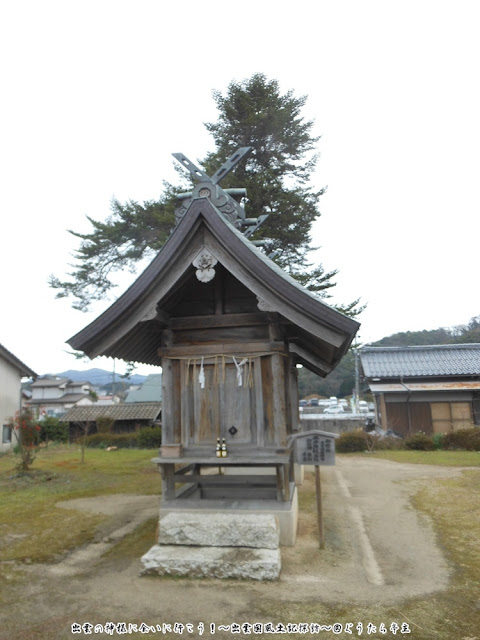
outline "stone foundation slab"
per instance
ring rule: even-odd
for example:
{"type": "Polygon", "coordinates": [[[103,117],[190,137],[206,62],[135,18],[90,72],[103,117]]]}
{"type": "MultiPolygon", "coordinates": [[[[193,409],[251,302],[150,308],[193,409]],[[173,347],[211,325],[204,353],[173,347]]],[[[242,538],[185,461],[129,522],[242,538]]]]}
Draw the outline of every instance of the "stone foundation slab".
{"type": "Polygon", "coordinates": [[[279,549],[259,549],[240,547],[200,547],[169,545],[154,545],[141,559],[144,568],[140,575],[166,575],[199,578],[239,578],[259,580],[273,580],[278,578],[281,570],[281,557],[279,549]]]}
{"type": "Polygon", "coordinates": [[[242,547],[272,549],[277,549],[279,545],[279,527],[275,515],[252,513],[241,514],[225,513],[193,513],[171,512],[160,520],[158,544],[165,545],[179,545],[213,547],[242,547]]]}
{"type": "Polygon", "coordinates": [[[294,546],[296,537],[298,516],[298,501],[297,490],[292,483],[291,499],[289,503],[275,500],[215,500],[199,499],[194,496],[172,500],[162,500],[160,507],[160,531],[164,520],[170,513],[181,514],[204,514],[209,516],[222,513],[241,516],[250,514],[261,515],[272,515],[278,520],[280,531],[280,546],[294,546]]]}

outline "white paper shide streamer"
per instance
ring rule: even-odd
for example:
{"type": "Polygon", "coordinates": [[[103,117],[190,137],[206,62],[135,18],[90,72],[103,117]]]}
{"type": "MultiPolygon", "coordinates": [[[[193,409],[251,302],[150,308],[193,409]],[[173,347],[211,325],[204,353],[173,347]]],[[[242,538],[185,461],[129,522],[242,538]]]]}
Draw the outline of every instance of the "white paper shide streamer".
{"type": "Polygon", "coordinates": [[[242,386],[243,382],[243,366],[248,362],[248,358],[245,358],[239,362],[237,362],[236,357],[232,356],[235,366],[237,370],[237,384],[238,386],[242,386]]]}
{"type": "Polygon", "coordinates": [[[199,383],[201,388],[204,389],[205,387],[205,378],[204,363],[204,359],[202,356],[200,370],[198,378],[199,383]]]}

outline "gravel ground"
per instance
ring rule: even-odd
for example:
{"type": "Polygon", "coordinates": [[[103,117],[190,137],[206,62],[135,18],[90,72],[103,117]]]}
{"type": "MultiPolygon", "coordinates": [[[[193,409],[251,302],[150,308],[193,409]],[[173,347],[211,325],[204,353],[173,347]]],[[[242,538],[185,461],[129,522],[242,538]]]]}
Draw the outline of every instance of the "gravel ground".
{"type": "MultiPolygon", "coordinates": [[[[448,585],[450,569],[436,541],[430,521],[411,506],[410,499],[427,480],[442,477],[452,477],[462,472],[457,468],[402,464],[364,457],[337,457],[336,467],[321,467],[326,549],[319,551],[316,527],[316,513],[300,513],[297,543],[295,547],[282,547],[282,572],[279,580],[271,583],[256,583],[230,580],[198,580],[138,577],[142,567],[139,556],[111,562],[101,560],[102,554],[144,521],[158,514],[158,498],[149,496],[115,495],[68,501],[56,506],[113,516],[108,525],[100,530],[95,541],[54,564],[29,566],[28,615],[21,617],[15,604],[4,614],[0,629],[0,639],[56,638],[79,637],[68,632],[73,622],[125,621],[139,624],[143,621],[208,623],[229,620],[252,620],[261,600],[294,603],[317,602],[321,603],[394,604],[407,597],[424,595],[445,589],[448,585]],[[8,625],[11,629],[7,635],[2,632],[8,625]]],[[[313,487],[313,475],[306,470],[305,487],[313,487]]]]}

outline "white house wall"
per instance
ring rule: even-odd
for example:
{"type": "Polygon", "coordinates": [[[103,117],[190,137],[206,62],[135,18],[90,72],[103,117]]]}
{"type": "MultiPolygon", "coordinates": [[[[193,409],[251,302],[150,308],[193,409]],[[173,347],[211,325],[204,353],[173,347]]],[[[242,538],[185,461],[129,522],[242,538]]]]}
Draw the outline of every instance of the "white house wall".
{"type": "Polygon", "coordinates": [[[91,391],[93,391],[93,387],[89,384],[81,384],[69,383],[68,386],[68,393],[81,394],[87,394],[91,391]]]}
{"type": "MultiPolygon", "coordinates": [[[[14,367],[8,362],[0,357],[0,417],[1,421],[0,426],[0,451],[5,451],[11,448],[11,443],[3,443],[3,426],[8,424],[10,420],[20,408],[21,388],[21,378],[18,369],[14,367]]],[[[12,434],[12,439],[15,437],[12,434]]]]}
{"type": "Polygon", "coordinates": [[[65,385],[57,387],[53,386],[43,387],[32,387],[32,400],[43,400],[56,399],[60,397],[65,394],[65,385]]]}

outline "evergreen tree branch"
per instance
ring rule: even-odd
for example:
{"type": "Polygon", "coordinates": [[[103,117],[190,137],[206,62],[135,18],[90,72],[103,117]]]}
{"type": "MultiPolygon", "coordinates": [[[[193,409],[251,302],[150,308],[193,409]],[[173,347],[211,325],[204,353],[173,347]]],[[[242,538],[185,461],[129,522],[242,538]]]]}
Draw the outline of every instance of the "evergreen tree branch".
{"type": "Polygon", "coordinates": [[[142,204],[131,200],[124,204],[113,198],[111,204],[111,214],[105,223],[86,216],[93,229],[92,232],[84,234],[69,230],[71,234],[80,239],[80,245],[74,255],[75,264],[70,265],[73,269],[68,275],[70,279],[62,280],[52,275],[49,280],[50,286],[57,290],[56,298],[74,297],[73,307],[83,311],[87,310],[91,302],[103,299],[115,286],[111,279],[112,273],[127,269],[134,273],[135,266],[140,260],[158,252],[166,241],[174,225],[175,192],[179,191],[166,184],[166,192],[159,201],[147,201],[142,204]]]}
{"type": "MultiPolygon", "coordinates": [[[[212,95],[218,110],[218,121],[204,124],[213,137],[216,147],[200,164],[209,176],[240,147],[253,146],[252,153],[222,181],[222,188],[242,186],[247,189],[246,217],[270,216],[250,239],[266,241],[268,255],[274,255],[276,263],[321,298],[329,298],[338,271],[325,271],[321,263],[313,268],[308,259],[311,250],[311,226],[320,215],[319,200],[326,188],[312,185],[312,177],[318,161],[317,144],[320,138],[313,135],[314,121],[303,119],[302,112],[308,97],[296,97],[292,89],[282,94],[277,80],[268,80],[264,74],[257,73],[247,80],[229,83],[225,94],[215,90],[212,95]]],[[[166,241],[174,223],[175,194],[188,189],[184,182],[192,184],[192,177],[179,168],[183,183],[180,188],[164,183],[164,193],[158,201],[148,201],[141,204],[131,200],[123,204],[113,198],[111,205],[111,213],[105,222],[88,217],[92,229],[90,233],[69,232],[79,240],[79,247],[73,257],[72,270],[65,279],[50,276],[50,286],[55,289],[57,298],[72,297],[74,308],[87,310],[91,302],[103,299],[114,287],[111,276],[116,272],[127,269],[133,272],[139,261],[158,252],[166,241]]],[[[357,300],[337,308],[348,315],[357,315],[364,309],[357,300]]]]}

